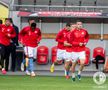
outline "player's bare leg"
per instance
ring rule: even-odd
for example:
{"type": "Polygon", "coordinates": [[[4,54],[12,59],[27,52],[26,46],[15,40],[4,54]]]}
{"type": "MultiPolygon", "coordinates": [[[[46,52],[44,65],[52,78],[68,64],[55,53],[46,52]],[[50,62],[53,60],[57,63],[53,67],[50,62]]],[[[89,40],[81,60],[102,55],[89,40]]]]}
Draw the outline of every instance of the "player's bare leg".
{"type": "Polygon", "coordinates": [[[66,73],[65,72],[66,79],[69,79],[69,75],[70,65],[70,61],[68,59],[65,63],[65,67],[66,73]]]}
{"type": "Polygon", "coordinates": [[[72,72],[72,80],[75,81],[75,68],[77,64],[77,62],[72,62],[71,70],[72,72]]]}
{"type": "Polygon", "coordinates": [[[65,66],[64,64],[65,72],[65,76],[69,75],[68,74],[69,69],[70,71],[71,64],[70,66],[71,62],[69,62],[65,61],[65,66]],[[69,63],[69,64],[68,65],[68,63],[69,63]]]}
{"type": "Polygon", "coordinates": [[[78,79],[81,80],[81,72],[83,71],[84,67],[84,61],[86,60],[80,60],[80,66],[78,72],[78,79]]]}

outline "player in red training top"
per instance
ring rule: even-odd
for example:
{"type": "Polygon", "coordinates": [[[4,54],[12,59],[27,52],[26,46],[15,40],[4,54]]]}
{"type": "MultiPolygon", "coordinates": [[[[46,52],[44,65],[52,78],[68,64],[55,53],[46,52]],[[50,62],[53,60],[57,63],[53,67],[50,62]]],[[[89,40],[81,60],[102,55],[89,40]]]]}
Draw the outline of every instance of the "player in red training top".
{"type": "Polygon", "coordinates": [[[72,74],[72,80],[75,81],[75,67],[77,63],[77,60],[80,60],[80,66],[78,71],[78,75],[77,76],[80,81],[81,79],[81,71],[83,70],[86,56],[85,49],[85,47],[89,39],[89,35],[87,31],[88,30],[83,29],[83,27],[81,26],[83,26],[81,21],[77,21],[76,24],[77,27],[70,35],[71,40],[70,41],[72,45],[72,58],[71,56],[72,60],[72,68],[71,66],[72,74]]]}
{"type": "Polygon", "coordinates": [[[6,71],[8,71],[8,67],[6,67],[9,62],[9,57],[10,53],[9,48],[10,50],[10,45],[11,39],[15,37],[16,35],[15,31],[13,27],[12,25],[11,27],[11,19],[10,18],[6,18],[5,20],[5,24],[0,25],[0,54],[1,58],[0,62],[2,67],[2,74],[6,74],[6,71]],[[5,68],[4,65],[4,61],[5,63],[5,68]]]}
{"type": "Polygon", "coordinates": [[[41,33],[40,29],[36,27],[36,23],[34,22],[32,23],[30,24],[32,25],[23,28],[19,34],[19,40],[24,46],[24,50],[26,57],[26,74],[28,75],[35,76],[34,70],[33,59],[36,54],[36,49],[41,39],[41,33]]]}
{"type": "MultiPolygon", "coordinates": [[[[50,71],[53,72],[54,72],[54,64],[58,63],[58,61],[66,59],[65,58],[66,48],[67,46],[65,45],[68,45],[68,43],[64,42],[66,41],[66,37],[67,33],[71,30],[70,26],[71,28],[71,23],[67,23],[65,27],[66,28],[64,28],[58,33],[56,37],[56,41],[58,42],[57,49],[57,58],[55,62],[51,65],[50,71]]],[[[71,44],[69,44],[69,45],[70,45],[71,44]]]]}
{"type": "MultiPolygon", "coordinates": [[[[70,41],[71,37],[70,39],[70,34],[74,31],[76,27],[76,23],[72,23],[71,25],[71,29],[70,32],[67,33],[66,38],[66,43],[69,43],[70,45],[69,47],[69,44],[66,48],[65,61],[65,76],[67,80],[69,77],[69,72],[72,62],[71,63],[72,50],[72,44],[71,46],[70,41]]],[[[66,46],[66,45],[65,44],[65,46],[66,46]]]]}

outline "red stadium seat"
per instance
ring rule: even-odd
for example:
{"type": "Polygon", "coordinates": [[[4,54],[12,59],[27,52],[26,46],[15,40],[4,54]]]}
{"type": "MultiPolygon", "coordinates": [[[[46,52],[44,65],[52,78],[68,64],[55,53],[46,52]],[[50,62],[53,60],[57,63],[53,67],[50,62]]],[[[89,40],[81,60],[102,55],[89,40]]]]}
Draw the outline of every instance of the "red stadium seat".
{"type": "Polygon", "coordinates": [[[48,52],[48,47],[44,46],[39,46],[37,49],[37,63],[40,64],[47,64],[48,62],[48,56],[49,50],[48,52]]]}
{"type": "MultiPolygon", "coordinates": [[[[97,57],[95,56],[100,56],[104,58],[105,58],[105,50],[101,47],[96,47],[95,49],[94,47],[93,54],[93,58],[95,59],[97,57]]],[[[104,63],[106,61],[104,60],[99,60],[99,63],[104,63]]],[[[95,60],[93,60],[93,64],[94,63],[97,61],[95,60]]]]}
{"type": "MultiPolygon", "coordinates": [[[[89,65],[90,59],[90,50],[87,46],[85,49],[86,55],[85,65],[89,65]]],[[[80,64],[80,60],[78,60],[79,65],[80,64]]]]}
{"type": "MultiPolygon", "coordinates": [[[[55,47],[52,47],[51,52],[51,63],[54,63],[56,60],[57,55],[56,57],[57,51],[57,46],[53,46],[55,47]]],[[[58,62],[58,66],[59,65],[63,63],[63,60],[62,60],[58,62]]]]}

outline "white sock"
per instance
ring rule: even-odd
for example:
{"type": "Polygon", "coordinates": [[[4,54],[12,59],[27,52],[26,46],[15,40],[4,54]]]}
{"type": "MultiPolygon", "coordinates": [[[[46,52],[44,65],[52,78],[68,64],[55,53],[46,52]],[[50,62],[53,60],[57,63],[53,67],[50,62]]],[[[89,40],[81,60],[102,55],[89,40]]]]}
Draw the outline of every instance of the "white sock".
{"type": "Polygon", "coordinates": [[[26,72],[29,72],[29,70],[26,70],[26,72]]]}
{"type": "Polygon", "coordinates": [[[66,69],[65,71],[65,77],[67,74],[66,69]]]}
{"type": "Polygon", "coordinates": [[[72,78],[75,78],[75,73],[72,73],[72,78]]]}
{"type": "Polygon", "coordinates": [[[34,71],[30,72],[33,73],[34,73],[34,71]]]}
{"type": "Polygon", "coordinates": [[[53,62],[52,67],[54,67],[54,63],[53,62]]]}
{"type": "Polygon", "coordinates": [[[2,68],[2,71],[6,69],[2,68]]]}
{"type": "Polygon", "coordinates": [[[82,74],[81,73],[81,71],[78,71],[78,75],[82,74]]]}

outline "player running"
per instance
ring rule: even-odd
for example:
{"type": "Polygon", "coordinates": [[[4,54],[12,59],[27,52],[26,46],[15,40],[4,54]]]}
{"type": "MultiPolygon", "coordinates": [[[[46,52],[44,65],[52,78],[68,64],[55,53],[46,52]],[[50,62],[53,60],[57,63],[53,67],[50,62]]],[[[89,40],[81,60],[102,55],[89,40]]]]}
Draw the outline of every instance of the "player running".
{"type": "Polygon", "coordinates": [[[58,33],[56,37],[56,41],[58,42],[57,49],[57,58],[55,62],[51,65],[50,71],[53,72],[54,72],[54,65],[58,63],[58,61],[63,60],[65,59],[66,47],[66,45],[71,45],[65,42],[66,41],[66,37],[67,33],[71,30],[70,27],[71,27],[71,23],[67,23],[65,27],[66,28],[64,28],[58,33]]]}
{"type": "MultiPolygon", "coordinates": [[[[29,58],[25,58],[25,54],[23,57],[24,57],[22,62],[21,65],[21,71],[24,71],[25,70],[25,66],[27,66],[28,61],[27,63],[28,59],[29,58]]],[[[35,23],[35,19],[31,18],[28,20],[29,27],[30,26],[31,26],[32,23],[35,23]]],[[[34,56],[34,59],[36,59],[36,56],[34,56]]]]}
{"type": "Polygon", "coordinates": [[[24,50],[26,57],[26,74],[28,75],[35,76],[34,69],[33,61],[34,53],[36,55],[35,51],[36,53],[36,48],[38,45],[41,39],[41,33],[40,29],[36,27],[36,23],[32,22],[34,23],[31,23],[31,26],[24,27],[19,34],[19,40],[24,46],[24,50]]]}
{"type": "Polygon", "coordinates": [[[69,79],[69,71],[72,64],[71,59],[72,49],[72,45],[71,45],[69,39],[70,41],[70,35],[72,32],[76,27],[76,23],[72,23],[74,24],[71,24],[71,28],[70,32],[67,33],[66,38],[66,43],[69,43],[70,45],[71,46],[68,45],[69,46],[66,45],[64,46],[68,46],[66,48],[66,50],[65,59],[66,57],[65,62],[65,71],[66,69],[65,74],[66,79],[69,79]]]}
{"type": "Polygon", "coordinates": [[[70,39],[72,46],[72,68],[71,66],[72,74],[72,80],[75,81],[75,67],[77,63],[78,60],[80,60],[80,66],[78,71],[78,75],[77,76],[80,81],[81,79],[81,73],[84,67],[85,59],[86,58],[85,47],[89,39],[89,35],[87,31],[88,30],[83,29],[82,24],[82,22],[81,21],[77,21],[76,24],[77,28],[70,34],[70,39]]]}

